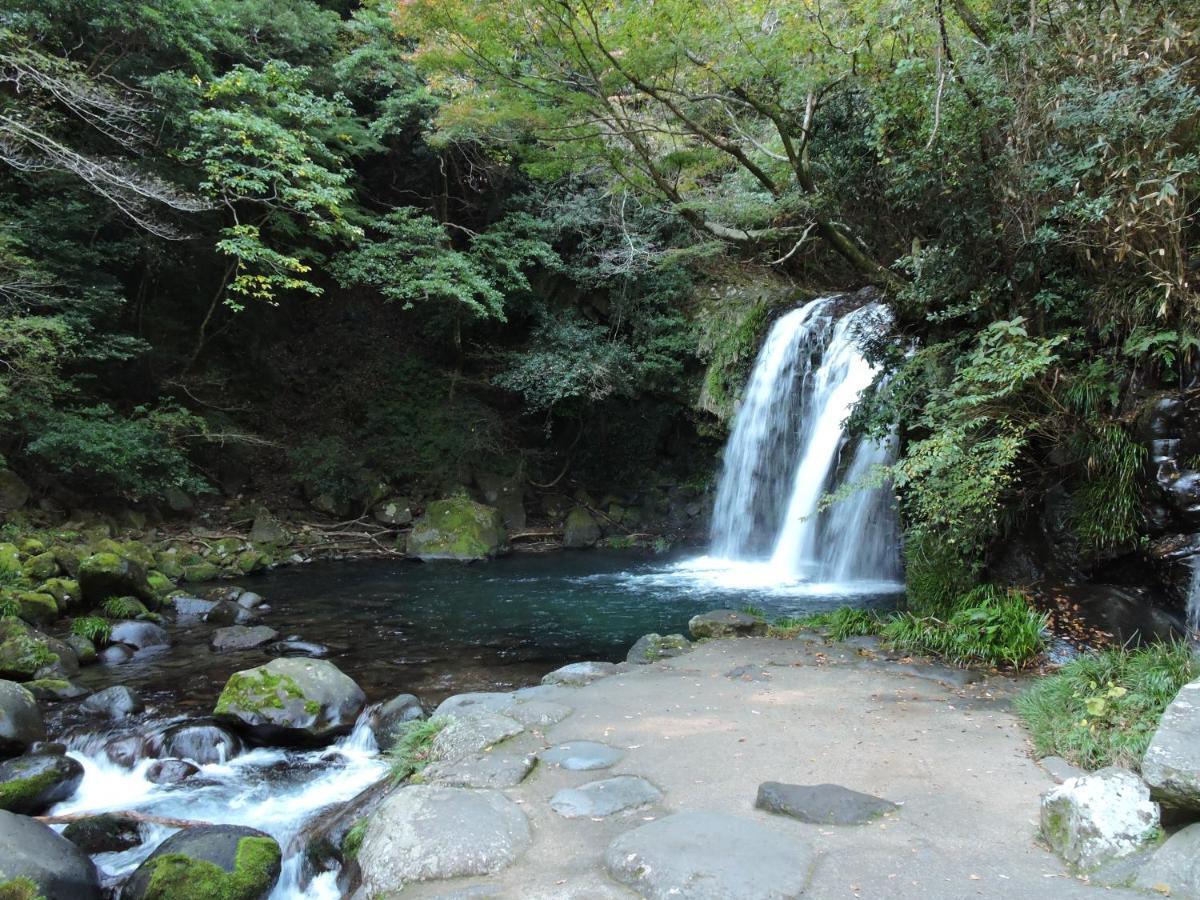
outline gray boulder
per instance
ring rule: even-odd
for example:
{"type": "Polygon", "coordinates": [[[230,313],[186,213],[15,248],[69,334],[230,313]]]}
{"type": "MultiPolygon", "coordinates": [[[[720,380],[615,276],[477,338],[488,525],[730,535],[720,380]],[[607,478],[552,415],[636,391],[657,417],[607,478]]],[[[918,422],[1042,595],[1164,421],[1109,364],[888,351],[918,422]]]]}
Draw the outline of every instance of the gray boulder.
{"type": "Polygon", "coordinates": [[[492,874],[508,866],[526,851],[531,841],[529,825],[523,810],[497,791],[460,789],[427,785],[412,785],[393,792],[379,807],[369,822],[358,857],[365,896],[383,896],[416,882],[492,874]]]}
{"type": "Polygon", "coordinates": [[[616,674],[617,666],[611,662],[593,661],[585,661],[566,665],[545,675],[542,680],[542,685],[553,685],[584,686],[596,680],[616,674]]]}
{"type": "Polygon", "coordinates": [[[0,811],[0,845],[4,851],[0,856],[0,883],[23,878],[33,882],[39,895],[49,900],[99,900],[101,895],[98,875],[92,862],[79,848],[47,826],[24,816],[0,811]]]}
{"type": "Polygon", "coordinates": [[[181,783],[199,772],[199,767],[186,760],[169,758],[156,761],[149,766],[145,773],[145,778],[153,784],[165,785],[181,783]]]}
{"type": "Polygon", "coordinates": [[[755,804],[757,808],[793,817],[807,823],[829,825],[860,825],[899,808],[895,803],[833,784],[799,785],[765,781],[759,787],[755,804]]]}
{"type": "Polygon", "coordinates": [[[83,777],[83,769],[80,763],[73,758],[60,754],[45,753],[28,755],[0,762],[0,809],[27,815],[40,815],[54,804],[70,797],[75,791],[83,777]]]}
{"type": "Polygon", "coordinates": [[[749,820],[712,812],[687,812],[671,815],[623,834],[611,843],[604,857],[609,875],[649,900],[786,900],[804,894],[815,857],[809,845],[749,820]]]}
{"type": "Polygon", "coordinates": [[[281,869],[281,850],[277,842],[267,834],[251,828],[229,825],[212,825],[185,829],[169,837],[137,868],[122,890],[122,900],[208,900],[219,897],[235,900],[265,900],[278,881],[281,869]]]}
{"type": "Polygon", "coordinates": [[[170,726],[152,739],[151,744],[155,756],[188,760],[200,765],[204,765],[227,762],[242,752],[243,744],[240,738],[226,729],[210,721],[184,721],[170,726]]]}
{"type": "Polygon", "coordinates": [[[423,770],[422,779],[427,783],[466,788],[490,788],[497,789],[514,787],[526,778],[536,763],[536,757],[530,754],[494,752],[477,754],[452,761],[437,762],[423,770]]]}
{"type": "Polygon", "coordinates": [[[405,730],[408,723],[425,717],[425,712],[418,698],[411,694],[400,694],[376,708],[371,716],[371,727],[380,750],[386,752],[393,747],[405,730]]]}
{"type": "Polygon", "coordinates": [[[550,799],[550,807],[563,818],[601,818],[626,810],[636,809],[662,800],[662,793],[653,785],[641,777],[630,775],[622,775],[611,778],[592,782],[577,787],[560,790],[550,799]]]}
{"type": "Polygon", "coordinates": [[[114,719],[120,719],[144,711],[144,704],[138,695],[128,687],[121,685],[115,685],[97,692],[89,697],[81,704],[83,709],[92,713],[114,719]]]}
{"type": "Polygon", "coordinates": [[[514,720],[499,714],[484,710],[452,718],[438,733],[431,745],[431,755],[435,760],[456,761],[488,749],[523,732],[524,728],[514,720]]]}
{"type": "Polygon", "coordinates": [[[287,545],[291,540],[291,534],[279,521],[268,513],[261,512],[254,518],[249,535],[250,541],[256,544],[287,545]]]}
{"type": "Polygon", "coordinates": [[[165,629],[151,622],[137,621],[122,621],[113,626],[110,636],[112,642],[125,644],[140,650],[160,646],[165,647],[171,644],[170,638],[165,629]]]}
{"type": "Polygon", "coordinates": [[[1150,791],[1135,774],[1126,770],[1110,767],[1085,776],[1070,779],[1043,795],[1041,805],[1041,826],[1043,836],[1054,851],[1080,872],[1092,871],[1114,860],[1134,853],[1157,834],[1159,826],[1159,807],[1150,800],[1150,791]]]}
{"type": "Polygon", "coordinates": [[[210,644],[213,650],[220,652],[246,650],[258,648],[274,641],[279,637],[279,633],[274,629],[267,626],[255,626],[233,625],[216,629],[212,637],[210,644]]]}
{"type": "Polygon", "coordinates": [[[156,609],[159,604],[158,596],[148,582],[145,567],[139,562],[112,552],[100,552],[87,557],[81,561],[77,578],[85,607],[96,607],[111,597],[132,596],[143,602],[149,609],[156,609]]]}
{"type": "Polygon", "coordinates": [[[1142,776],[1148,785],[1154,798],[1170,806],[1200,812],[1200,679],[1183,687],[1165,710],[1159,725],[1148,746],[1142,761],[1142,776]]]}
{"type": "Polygon", "coordinates": [[[722,609],[708,612],[693,617],[689,622],[689,630],[694,638],[758,637],[767,635],[768,625],[764,620],[747,613],[733,610],[722,609]]]}
{"type": "Polygon", "coordinates": [[[1135,886],[1158,894],[1186,900],[1200,900],[1200,824],[1193,824],[1176,833],[1157,849],[1149,860],[1139,871],[1134,881],[1135,886]]]}
{"type": "Polygon", "coordinates": [[[685,654],[692,649],[692,644],[683,636],[678,634],[663,636],[656,633],[650,633],[643,636],[636,641],[627,654],[626,661],[632,664],[644,665],[685,654]]]}
{"type": "Polygon", "coordinates": [[[302,658],[280,658],[261,666],[235,673],[228,680],[213,710],[218,719],[230,724],[256,742],[304,746],[322,745],[352,729],[366,702],[365,695],[355,682],[326,660],[302,658]]]}
{"type": "Polygon", "coordinates": [[[470,692],[451,696],[442,702],[433,712],[432,718],[452,718],[483,711],[501,713],[514,702],[515,696],[514,692],[470,692]]]}
{"type": "Polygon", "coordinates": [[[0,680],[0,758],[24,753],[34,742],[45,740],[46,735],[41,714],[34,696],[19,684],[6,680],[0,680]]]}
{"type": "Polygon", "coordinates": [[[570,549],[582,549],[594,546],[599,540],[601,536],[601,529],[590,511],[585,507],[577,506],[567,514],[564,524],[563,546],[570,549]]]}

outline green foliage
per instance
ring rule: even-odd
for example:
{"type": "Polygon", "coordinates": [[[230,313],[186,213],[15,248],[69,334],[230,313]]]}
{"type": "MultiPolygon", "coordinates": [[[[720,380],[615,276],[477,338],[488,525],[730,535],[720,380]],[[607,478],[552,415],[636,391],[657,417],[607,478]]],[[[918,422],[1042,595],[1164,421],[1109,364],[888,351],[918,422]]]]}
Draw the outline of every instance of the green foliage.
{"type": "Polygon", "coordinates": [[[342,856],[347,860],[355,860],[359,853],[369,825],[369,819],[365,817],[356,821],[346,832],[341,843],[342,856]]]}
{"type": "Polygon", "coordinates": [[[1019,592],[985,585],[963,596],[955,610],[945,619],[902,612],[884,624],[880,632],[886,641],[900,649],[937,655],[961,665],[978,664],[989,666],[1009,665],[1018,669],[1037,657],[1043,650],[1046,618],[1030,609],[1027,598],[1019,592]]]}
{"type": "Polygon", "coordinates": [[[745,604],[740,609],[741,612],[751,616],[761,621],[765,621],[766,617],[765,611],[760,607],[755,606],[751,604],[745,604]]]}
{"type": "Polygon", "coordinates": [[[432,760],[430,753],[433,740],[449,722],[448,718],[434,718],[414,721],[405,724],[403,732],[397,739],[395,744],[388,752],[393,778],[398,782],[420,773],[432,760]]]}
{"type": "Polygon", "coordinates": [[[135,598],[129,597],[109,597],[102,602],[102,609],[106,617],[110,619],[127,619],[136,618],[144,614],[146,610],[142,603],[135,598]]]}
{"type": "Polygon", "coordinates": [[[1080,656],[1053,674],[1040,679],[1017,699],[1017,710],[1031,732],[1039,756],[1058,755],[1090,771],[1112,765],[1138,770],[1146,748],[1166,707],[1182,687],[1198,676],[1191,648],[1183,643],[1166,644],[1154,643],[1137,649],[1111,648],[1080,656]]]}
{"type": "Polygon", "coordinates": [[[1106,424],[1098,428],[1095,434],[1080,435],[1075,442],[1084,476],[1072,495],[1074,503],[1074,530],[1084,548],[1093,552],[1128,546],[1137,538],[1143,523],[1141,508],[1140,477],[1147,449],[1134,441],[1123,427],[1115,424],[1106,424]]]}
{"type": "Polygon", "coordinates": [[[5,618],[15,618],[19,617],[21,610],[21,603],[15,595],[6,592],[0,595],[0,619],[5,618]]]}
{"type": "Polygon", "coordinates": [[[27,446],[27,452],[42,459],[51,468],[98,492],[114,491],[132,499],[160,496],[167,488],[177,488],[192,493],[203,493],[210,489],[189,460],[186,449],[204,436],[206,426],[202,419],[176,406],[136,407],[126,418],[104,403],[99,405],[47,412],[38,437],[27,446]]]}
{"type": "MultiPolygon", "coordinates": [[[[73,634],[86,638],[98,647],[103,647],[109,642],[111,631],[111,622],[107,619],[95,616],[75,618],[71,624],[71,630],[73,634]]],[[[124,618],[124,616],[117,616],[117,618],[124,618]]],[[[107,612],[107,600],[105,606],[107,612]]]]}

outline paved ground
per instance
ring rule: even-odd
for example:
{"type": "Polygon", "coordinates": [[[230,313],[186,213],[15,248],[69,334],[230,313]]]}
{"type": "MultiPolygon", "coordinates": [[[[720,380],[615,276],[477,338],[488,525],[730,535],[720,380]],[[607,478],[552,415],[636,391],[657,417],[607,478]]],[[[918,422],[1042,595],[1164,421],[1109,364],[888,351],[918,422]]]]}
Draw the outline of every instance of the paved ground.
{"type": "Polygon", "coordinates": [[[603,854],[614,837],[648,821],[678,811],[709,810],[745,817],[813,847],[817,858],[805,898],[1064,898],[1144,896],[1123,890],[1106,891],[1074,879],[1036,840],[1039,797],[1054,782],[1031,758],[1026,738],[1009,705],[1018,684],[1000,677],[968,684],[962,671],[890,661],[862,647],[829,647],[816,642],[743,639],[705,643],[686,656],[607,677],[585,687],[549,689],[545,698],[570,705],[576,711],[558,725],[521,735],[491,752],[508,752],[582,739],[601,741],[626,751],[623,760],[603,772],[573,772],[540,764],[521,785],[505,792],[527,812],[535,835],[531,849],[511,867],[490,877],[411,885],[404,897],[611,898],[636,896],[604,875],[603,854]],[[901,803],[900,811],[861,827],[814,826],[754,809],[757,786],[767,780],[807,784],[831,782],[901,803]],[[550,809],[549,800],[558,789],[620,774],[644,776],[663,792],[660,804],[600,819],[564,819],[550,809]]]}

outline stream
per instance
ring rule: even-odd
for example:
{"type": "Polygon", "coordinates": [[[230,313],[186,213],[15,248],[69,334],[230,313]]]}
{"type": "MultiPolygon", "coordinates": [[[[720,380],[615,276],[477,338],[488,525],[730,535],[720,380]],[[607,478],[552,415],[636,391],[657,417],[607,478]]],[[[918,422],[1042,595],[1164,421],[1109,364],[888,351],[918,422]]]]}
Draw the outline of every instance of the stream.
{"type": "MultiPolygon", "coordinates": [[[[670,561],[632,553],[566,552],[546,555],[517,555],[482,565],[369,561],[316,563],[281,569],[240,582],[265,597],[270,607],[262,620],[283,635],[327,645],[329,660],[360,684],[372,705],[404,692],[418,695],[428,711],[449,695],[476,690],[505,691],[537,683],[545,673],[565,663],[586,659],[619,661],[638,637],[648,632],[685,633],[691,616],[713,608],[755,605],[771,618],[815,612],[845,603],[878,608],[895,606],[901,586],[887,581],[842,585],[783,582],[770,564],[705,558],[670,561]]],[[[50,811],[54,814],[130,810],[161,817],[253,826],[274,836],[285,850],[284,871],[272,899],[339,897],[334,871],[307,880],[293,839],[318,813],[345,803],[388,773],[368,725],[369,707],[351,734],[324,749],[249,748],[239,753],[206,746],[207,761],[193,777],[176,785],[156,785],[145,777],[151,758],[111,759],[110,747],[139,746],[145,737],[209,714],[229,674],[272,659],[262,650],[214,653],[208,643],[212,625],[168,622],[174,647],[142,652],[121,666],[91,666],[80,672],[79,683],[93,691],[119,682],[139,692],[147,711],[102,727],[72,702],[50,708],[47,726],[85,768],[84,778],[76,794],[50,811]]],[[[94,858],[109,885],[135,868],[173,829],[151,824],[145,842],[134,850],[94,858]]]]}

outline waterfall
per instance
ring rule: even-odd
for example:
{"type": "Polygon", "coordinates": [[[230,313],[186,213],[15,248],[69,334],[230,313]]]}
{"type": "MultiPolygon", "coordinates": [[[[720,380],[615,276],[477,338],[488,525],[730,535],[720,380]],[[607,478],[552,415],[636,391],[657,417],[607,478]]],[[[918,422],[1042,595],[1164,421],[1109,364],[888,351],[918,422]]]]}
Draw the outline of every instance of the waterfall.
{"type": "Polygon", "coordinates": [[[893,441],[849,441],[844,424],[861,394],[877,375],[861,351],[862,338],[885,327],[890,318],[886,308],[871,303],[834,320],[837,298],[821,298],[783,316],[773,326],[757,358],[726,450],[713,518],[712,543],[714,555],[732,560],[766,560],[778,578],[825,582],[891,582],[899,579],[898,534],[888,487],[859,488],[821,512],[821,497],[840,486],[864,482],[876,467],[893,459],[893,441]]]}

